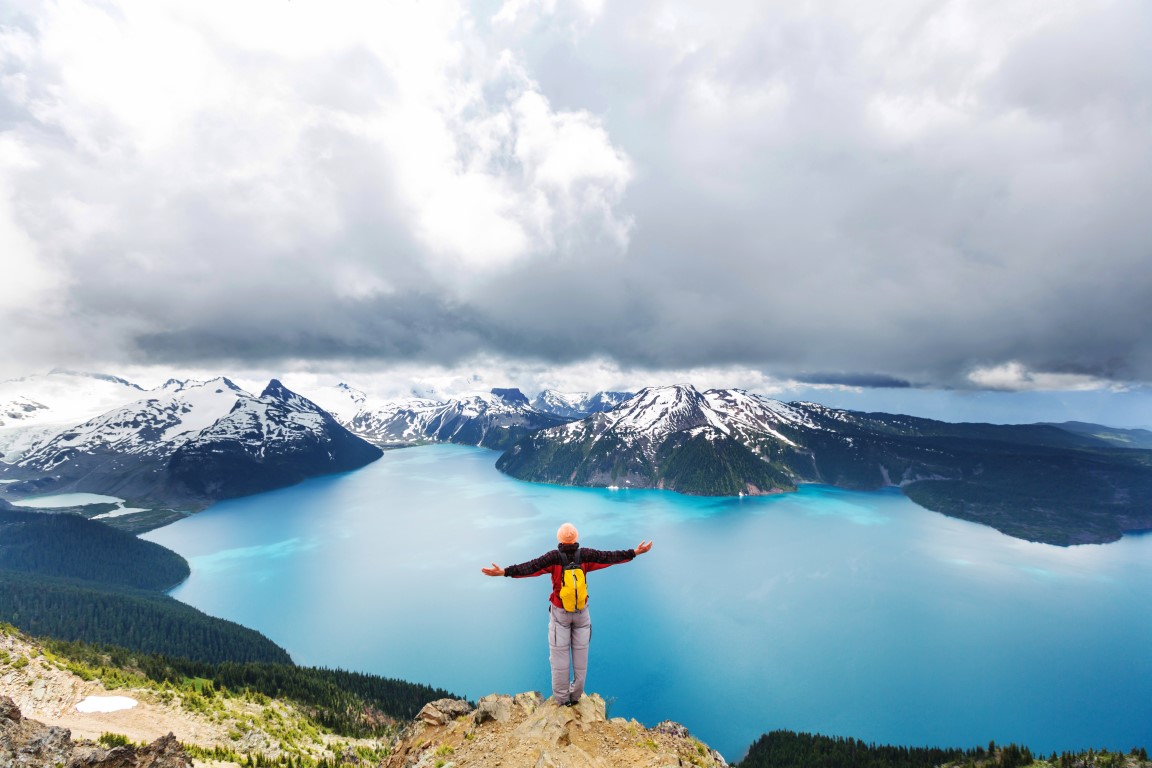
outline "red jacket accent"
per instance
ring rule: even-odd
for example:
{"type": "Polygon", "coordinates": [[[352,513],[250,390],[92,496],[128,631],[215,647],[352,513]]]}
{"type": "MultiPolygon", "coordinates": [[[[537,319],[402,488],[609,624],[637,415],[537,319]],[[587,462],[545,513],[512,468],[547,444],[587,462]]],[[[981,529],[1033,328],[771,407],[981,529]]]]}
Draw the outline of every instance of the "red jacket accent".
{"type": "Polygon", "coordinates": [[[615,564],[631,561],[636,556],[634,550],[601,551],[580,546],[576,544],[559,544],[557,548],[527,562],[508,566],[504,569],[506,577],[525,578],[551,574],[552,590],[549,601],[557,607],[563,607],[559,594],[562,583],[563,564],[560,555],[561,550],[571,559],[576,550],[580,549],[580,564],[585,573],[608,567],[615,564]]]}

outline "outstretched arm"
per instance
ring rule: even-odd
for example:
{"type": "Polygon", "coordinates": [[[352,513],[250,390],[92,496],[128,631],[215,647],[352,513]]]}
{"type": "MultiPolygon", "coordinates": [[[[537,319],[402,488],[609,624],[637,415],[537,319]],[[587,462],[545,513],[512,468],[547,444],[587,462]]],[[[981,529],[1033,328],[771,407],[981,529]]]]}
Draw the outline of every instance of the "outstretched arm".
{"type": "Polygon", "coordinates": [[[634,551],[636,555],[640,555],[645,553],[649,551],[652,547],[653,541],[642,541],[635,549],[634,551]]]}
{"type": "Polygon", "coordinates": [[[492,567],[490,568],[485,567],[481,569],[485,575],[494,577],[503,576],[505,572],[503,568],[492,562],[492,567]]]}

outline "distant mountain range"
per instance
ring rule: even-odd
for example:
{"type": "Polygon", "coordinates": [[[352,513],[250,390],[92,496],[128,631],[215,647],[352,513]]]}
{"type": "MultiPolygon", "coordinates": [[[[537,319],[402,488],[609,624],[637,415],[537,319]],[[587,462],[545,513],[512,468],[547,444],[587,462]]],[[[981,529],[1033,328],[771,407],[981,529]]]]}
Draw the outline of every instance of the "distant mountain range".
{"type": "Polygon", "coordinates": [[[794,490],[797,483],[820,483],[867,491],[897,485],[912,501],[935,511],[988,525],[1015,537],[1060,545],[1113,541],[1128,531],[1152,529],[1152,468],[1151,433],[1143,430],[1115,430],[1097,425],[1019,425],[955,424],[897,415],[843,411],[811,403],[785,403],[738,390],[699,391],[689,385],[647,388],[615,410],[533,433],[506,451],[497,462],[498,469],[520,479],[559,484],[630,488],[659,488],[703,495],[764,494],[794,490]]]}
{"type": "Polygon", "coordinates": [[[755,495],[793,491],[799,483],[823,483],[862,491],[897,486],[913,501],[935,511],[989,525],[1014,537],[1062,545],[1116,540],[1127,531],[1152,529],[1152,432],[1079,423],[1018,425],[956,424],[898,415],[845,411],[805,402],[786,403],[739,390],[699,390],[687,385],[648,388],[638,392],[562,393],[548,390],[531,399],[515,388],[443,400],[424,398],[378,401],[346,383],[300,396],[274,380],[256,397],[223,377],[206,382],[170,381],[148,392],[120,378],[58,372],[0,385],[0,488],[11,500],[41,494],[81,491],[111,495],[149,511],[110,518],[112,524],[141,531],[221,499],[289,485],[307,477],[358,468],[380,456],[382,449],[443,441],[504,451],[495,464],[503,472],[528,481],[598,487],[655,488],[702,495],[755,495]]]}
{"type": "Polygon", "coordinates": [[[350,431],[381,447],[399,447],[431,442],[448,442],[503,450],[527,434],[613,408],[630,398],[633,394],[624,392],[568,393],[546,390],[530,401],[518,388],[494,388],[489,392],[445,400],[416,397],[374,404],[364,393],[343,383],[323,394],[321,401],[350,431]]]}
{"type": "Polygon", "coordinates": [[[537,408],[517,389],[505,389],[444,401],[416,398],[378,403],[347,383],[316,392],[324,407],[272,380],[258,396],[247,392],[225,377],[204,382],[172,380],[150,391],[117,377],[57,370],[48,374],[0,383],[0,490],[10,499],[85,491],[125,499],[125,504],[90,504],[70,510],[101,518],[112,525],[138,531],[158,526],[218,500],[283,487],[309,477],[358,468],[383,455],[381,450],[441,441],[502,450],[534,431],[610,407],[630,397],[629,393],[539,393],[537,408]]]}

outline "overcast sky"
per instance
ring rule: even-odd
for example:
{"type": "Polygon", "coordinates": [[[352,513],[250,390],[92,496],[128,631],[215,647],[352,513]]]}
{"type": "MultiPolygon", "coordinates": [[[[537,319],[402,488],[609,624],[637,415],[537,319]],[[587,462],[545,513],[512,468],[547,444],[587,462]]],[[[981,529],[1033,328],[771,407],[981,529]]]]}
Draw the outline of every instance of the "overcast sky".
{"type": "Polygon", "coordinates": [[[103,370],[440,371],[523,371],[589,387],[671,376],[713,384],[781,380],[835,386],[1108,391],[1144,388],[1152,379],[1152,4],[1144,0],[832,1],[550,0],[378,2],[109,0],[102,2],[0,0],[0,375],[11,376],[62,366],[103,370]]]}

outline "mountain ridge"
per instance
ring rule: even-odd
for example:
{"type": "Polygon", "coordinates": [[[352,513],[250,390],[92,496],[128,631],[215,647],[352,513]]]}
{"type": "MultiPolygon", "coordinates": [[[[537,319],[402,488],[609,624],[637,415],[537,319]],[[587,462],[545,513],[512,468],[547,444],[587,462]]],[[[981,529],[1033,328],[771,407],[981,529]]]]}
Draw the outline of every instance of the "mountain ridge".
{"type": "MultiPolygon", "coordinates": [[[[784,402],[740,389],[699,390],[689,384],[648,387],[637,392],[561,393],[547,389],[530,398],[514,387],[455,398],[380,401],[344,382],[321,393],[324,407],[273,378],[256,397],[222,376],[205,382],[170,380],[136,400],[50,434],[21,426],[0,430],[0,445],[25,445],[16,462],[1,466],[0,493],[15,497],[76,490],[129,498],[129,508],[99,508],[111,524],[140,530],[161,525],[219,499],[289,485],[306,477],[363,466],[385,449],[445,441],[502,451],[497,468],[518,479],[568,485],[660,489],[703,495],[757,495],[791,492],[800,483],[823,483],[857,491],[896,487],[924,508],[988,525],[1018,538],[1060,545],[1112,542],[1130,531],[1152,529],[1152,446],[1152,432],[1081,423],[1014,425],[946,422],[903,415],[842,410],[810,402],[784,402]],[[153,507],[150,513],[123,514],[138,500],[153,507]]],[[[40,379],[60,394],[72,386],[102,404],[140,390],[119,377],[55,373],[40,379]]],[[[94,407],[60,395],[72,413],[94,407]]],[[[2,382],[0,393],[35,399],[2,382]]],[[[28,417],[48,424],[39,409],[28,417]]]]}
{"type": "Polygon", "coordinates": [[[698,390],[689,384],[645,389],[612,411],[533,433],[509,448],[497,461],[497,469],[521,480],[569,485],[663,489],[698,495],[753,495],[794,490],[797,483],[822,483],[859,491],[898,486],[914,502],[934,511],[986,524],[1019,538],[1059,545],[1115,541],[1128,531],[1152,529],[1152,451],[1116,447],[1109,439],[1048,424],[1012,425],[943,422],[909,416],[848,411],[805,402],[784,403],[740,390],[698,390]]]}

